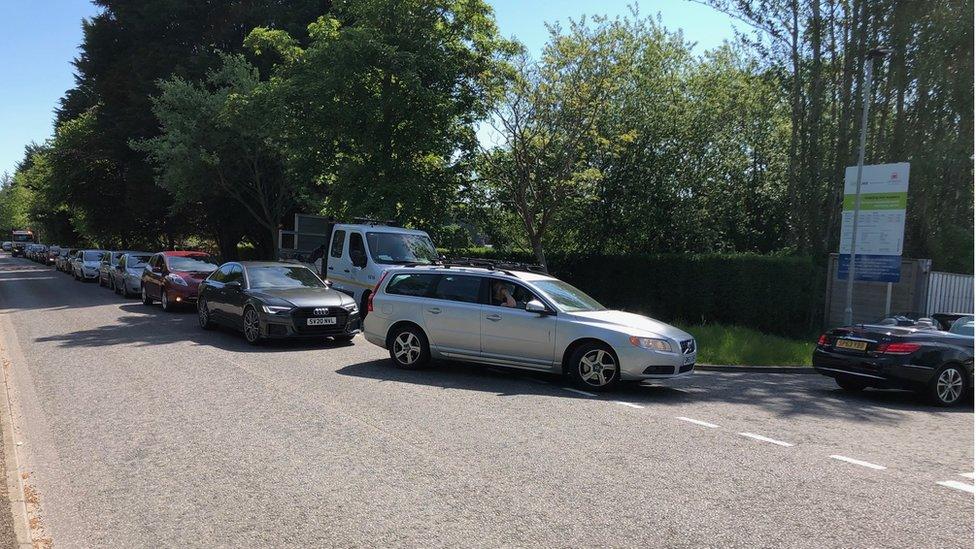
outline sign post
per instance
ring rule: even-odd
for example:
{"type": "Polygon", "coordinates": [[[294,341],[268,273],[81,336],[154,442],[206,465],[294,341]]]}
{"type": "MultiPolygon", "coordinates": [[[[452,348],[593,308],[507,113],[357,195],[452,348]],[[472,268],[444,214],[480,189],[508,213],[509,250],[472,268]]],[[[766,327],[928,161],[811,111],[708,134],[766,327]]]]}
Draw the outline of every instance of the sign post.
{"type": "MultiPolygon", "coordinates": [[[[845,188],[839,251],[838,278],[848,280],[848,296],[852,295],[852,280],[895,283],[900,280],[901,257],[903,249],[909,175],[909,163],[888,164],[847,167],[845,175],[845,188]]],[[[854,320],[847,315],[852,312],[850,300],[845,314],[845,323],[850,324],[854,320]]]]}

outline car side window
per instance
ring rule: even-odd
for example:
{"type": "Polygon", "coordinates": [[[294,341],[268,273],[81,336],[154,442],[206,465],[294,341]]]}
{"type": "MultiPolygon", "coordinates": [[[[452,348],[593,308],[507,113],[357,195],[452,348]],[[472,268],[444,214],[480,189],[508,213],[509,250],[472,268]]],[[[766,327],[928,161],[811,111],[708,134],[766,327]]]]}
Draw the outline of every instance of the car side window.
{"type": "Polygon", "coordinates": [[[422,274],[406,273],[395,275],[388,284],[385,291],[389,294],[412,296],[427,296],[437,276],[432,274],[422,274]]]}
{"type": "Polygon", "coordinates": [[[333,235],[332,243],[331,245],[330,256],[334,258],[341,258],[343,252],[345,236],[345,230],[336,230],[333,235]]]}
{"type": "Polygon", "coordinates": [[[128,255],[124,255],[120,257],[117,267],[121,270],[125,270],[126,268],[126,262],[128,255]]]}
{"type": "Polygon", "coordinates": [[[230,270],[224,282],[226,283],[235,282],[239,282],[243,287],[244,283],[244,276],[243,271],[240,265],[232,265],[230,270]]]}
{"type": "Polygon", "coordinates": [[[361,234],[357,232],[351,232],[349,240],[349,256],[353,265],[357,267],[364,267],[368,264],[366,250],[363,238],[361,234]]]}
{"type": "Polygon", "coordinates": [[[101,262],[104,263],[110,263],[110,258],[111,254],[110,252],[106,252],[102,254],[101,258],[101,262]]]}
{"type": "Polygon", "coordinates": [[[494,306],[504,306],[507,301],[506,296],[511,296],[515,303],[514,308],[525,310],[528,301],[539,300],[538,296],[522,285],[508,280],[496,279],[490,280],[489,297],[489,303],[494,306]]]}
{"type": "Polygon", "coordinates": [[[229,264],[223,266],[214,272],[210,275],[209,280],[222,283],[226,282],[231,270],[233,266],[229,264]]]}
{"type": "Polygon", "coordinates": [[[482,278],[475,276],[453,275],[441,275],[435,284],[431,297],[448,300],[470,303],[479,303],[480,301],[482,278]]]}

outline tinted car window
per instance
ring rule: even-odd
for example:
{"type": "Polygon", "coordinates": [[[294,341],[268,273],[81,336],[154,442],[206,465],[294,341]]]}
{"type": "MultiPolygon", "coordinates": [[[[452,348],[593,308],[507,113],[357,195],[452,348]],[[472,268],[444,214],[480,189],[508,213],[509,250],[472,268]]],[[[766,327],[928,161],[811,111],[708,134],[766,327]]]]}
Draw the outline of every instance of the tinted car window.
{"type": "Polygon", "coordinates": [[[416,296],[424,296],[428,294],[433,282],[437,279],[437,275],[427,274],[398,274],[393,277],[386,288],[386,293],[399,295],[416,296]]]}
{"type": "Polygon", "coordinates": [[[127,268],[138,268],[145,267],[151,258],[151,256],[147,255],[130,255],[125,256],[127,257],[126,264],[127,262],[127,268]]]}
{"type": "Polygon", "coordinates": [[[238,265],[233,265],[229,273],[224,281],[226,283],[235,282],[240,282],[243,286],[244,280],[244,276],[242,268],[238,265]]]}
{"type": "Polygon", "coordinates": [[[252,266],[247,268],[247,276],[250,288],[258,289],[263,288],[317,288],[325,286],[315,273],[306,267],[298,266],[252,266]]]}
{"type": "Polygon", "coordinates": [[[208,273],[217,269],[218,265],[216,261],[209,256],[203,255],[196,255],[192,256],[170,256],[167,262],[170,270],[188,272],[201,272],[208,273]]]}
{"type": "Polygon", "coordinates": [[[213,281],[218,282],[226,282],[227,279],[234,266],[233,264],[226,264],[219,268],[218,270],[211,274],[208,278],[213,281]]]}
{"type": "Polygon", "coordinates": [[[345,231],[341,230],[337,230],[334,234],[330,253],[331,257],[338,258],[342,258],[343,246],[344,248],[345,231]]]}
{"type": "Polygon", "coordinates": [[[349,240],[349,256],[354,266],[363,267],[367,264],[365,244],[362,235],[356,232],[351,232],[349,240]]]}
{"type": "Polygon", "coordinates": [[[974,336],[974,317],[970,316],[966,317],[962,317],[956,320],[950,328],[949,332],[957,335],[974,336]]]}
{"type": "Polygon", "coordinates": [[[436,298],[441,299],[472,303],[478,303],[480,299],[481,278],[473,276],[447,275],[442,275],[436,283],[432,296],[436,298]]]}
{"type": "Polygon", "coordinates": [[[99,261],[101,257],[101,252],[93,251],[85,251],[82,256],[83,261],[90,262],[99,261]]]}

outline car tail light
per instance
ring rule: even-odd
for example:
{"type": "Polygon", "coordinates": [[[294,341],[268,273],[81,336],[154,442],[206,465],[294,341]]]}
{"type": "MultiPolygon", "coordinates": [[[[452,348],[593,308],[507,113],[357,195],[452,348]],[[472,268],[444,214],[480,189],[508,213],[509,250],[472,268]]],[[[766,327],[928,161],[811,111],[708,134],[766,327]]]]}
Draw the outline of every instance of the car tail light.
{"type": "Polygon", "coordinates": [[[826,334],[822,334],[819,338],[817,342],[818,347],[819,346],[825,346],[829,344],[828,339],[826,334]]]}
{"type": "Polygon", "coordinates": [[[913,353],[922,347],[920,344],[912,343],[883,343],[877,347],[877,352],[885,354],[905,355],[913,353]]]}
{"type": "Polygon", "coordinates": [[[367,312],[373,312],[373,300],[380,287],[384,280],[387,275],[388,271],[384,271],[378,281],[373,290],[368,297],[367,304],[367,312]]]}

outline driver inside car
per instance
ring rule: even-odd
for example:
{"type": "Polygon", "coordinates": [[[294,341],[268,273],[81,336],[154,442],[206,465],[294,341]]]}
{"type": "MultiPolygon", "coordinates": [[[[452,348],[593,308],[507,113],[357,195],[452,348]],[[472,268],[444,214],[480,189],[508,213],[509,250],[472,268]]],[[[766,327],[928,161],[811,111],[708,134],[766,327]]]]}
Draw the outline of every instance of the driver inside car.
{"type": "Polygon", "coordinates": [[[492,304],[497,306],[508,307],[512,308],[517,307],[517,303],[513,297],[511,292],[507,285],[501,282],[495,282],[493,286],[492,297],[492,304]]]}

